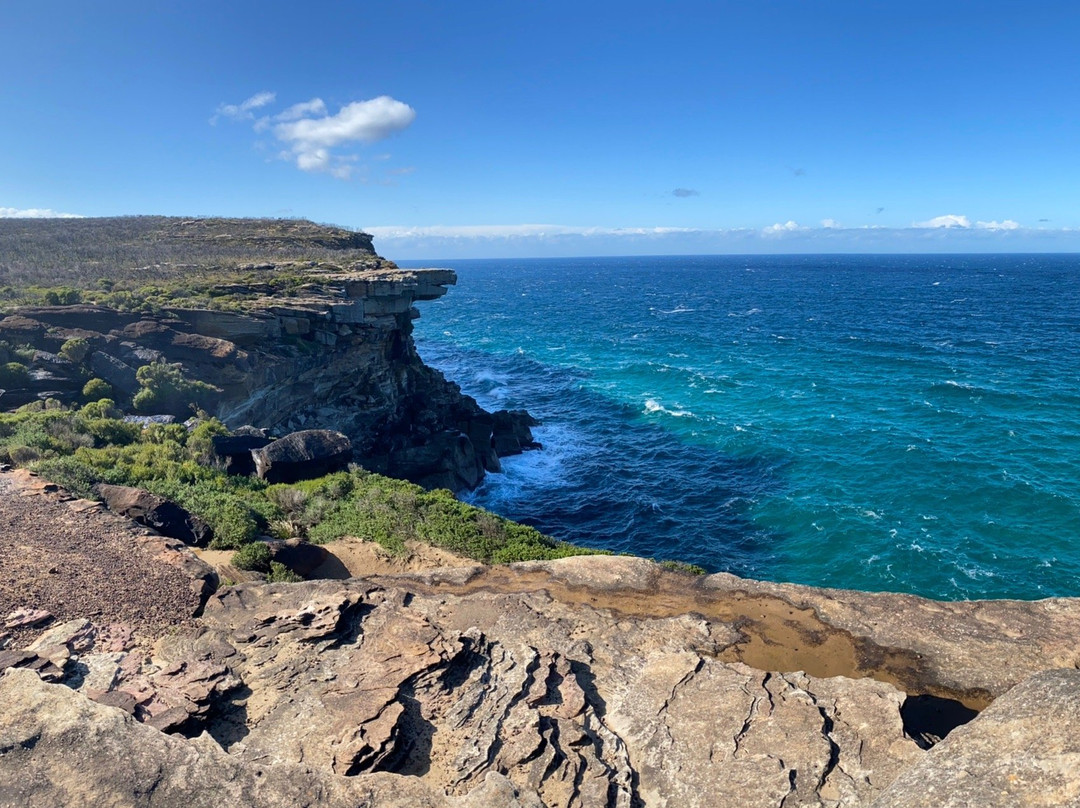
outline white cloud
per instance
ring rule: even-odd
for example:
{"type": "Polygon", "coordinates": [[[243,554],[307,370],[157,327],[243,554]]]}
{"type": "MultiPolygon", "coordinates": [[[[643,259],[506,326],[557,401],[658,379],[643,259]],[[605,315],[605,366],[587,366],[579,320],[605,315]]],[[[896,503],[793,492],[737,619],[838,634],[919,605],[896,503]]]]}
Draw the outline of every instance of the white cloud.
{"type": "Polygon", "coordinates": [[[330,169],[330,156],[328,150],[320,148],[299,154],[296,157],[297,164],[300,169],[306,171],[326,171],[330,169]]]}
{"type": "Polygon", "coordinates": [[[209,120],[213,126],[219,118],[223,117],[235,120],[249,120],[255,117],[253,111],[272,103],[276,100],[276,93],[262,90],[239,104],[219,104],[215,115],[209,120]]]}
{"type": "Polygon", "coordinates": [[[977,221],[974,226],[979,229],[998,231],[1010,231],[1019,229],[1020,225],[1017,221],[1007,219],[999,222],[995,221],[986,222],[982,221],[977,221]]]}
{"type": "Polygon", "coordinates": [[[966,229],[971,227],[971,223],[967,217],[962,215],[949,214],[935,217],[924,222],[915,223],[913,226],[917,228],[962,228],[966,229]]]}
{"type": "Polygon", "coordinates": [[[826,229],[837,229],[841,227],[839,223],[833,219],[829,218],[821,220],[821,226],[826,229]]]}
{"type": "MultiPolygon", "coordinates": [[[[210,123],[214,124],[222,117],[238,120],[252,120],[255,132],[270,131],[283,149],[278,153],[281,159],[293,161],[300,170],[327,174],[345,180],[358,174],[362,180],[367,175],[357,169],[358,154],[340,153],[337,149],[352,144],[371,143],[384,139],[405,129],[415,120],[416,111],[407,104],[385,95],[344,105],[336,114],[330,115],[324,101],[318,97],[291,105],[276,115],[265,114],[256,119],[253,110],[262,108],[277,100],[273,92],[261,92],[237,105],[221,104],[210,123]]],[[[379,155],[375,159],[386,159],[390,155],[379,155]]]]}
{"type": "Polygon", "coordinates": [[[1009,219],[998,221],[977,221],[973,224],[967,216],[952,214],[935,217],[929,220],[912,224],[916,228],[939,229],[973,229],[995,231],[1010,231],[1020,229],[1021,225],[1016,221],[1009,219]]]}
{"type": "Polygon", "coordinates": [[[274,116],[274,121],[291,121],[313,115],[325,115],[327,111],[325,104],[321,99],[316,97],[306,102],[301,102],[291,106],[281,113],[274,116]]]}
{"type": "Polygon", "coordinates": [[[281,140],[309,146],[335,146],[348,141],[372,142],[383,139],[408,127],[416,117],[416,113],[410,106],[388,96],[381,96],[374,99],[347,104],[335,115],[316,118],[302,117],[294,122],[284,123],[275,128],[275,133],[281,140]]]}
{"type": "Polygon", "coordinates": [[[790,220],[785,223],[778,223],[765,227],[762,232],[767,235],[776,235],[784,233],[800,231],[808,229],[797,224],[795,221],[790,220]]]}
{"type": "Polygon", "coordinates": [[[685,234],[702,232],[693,228],[663,227],[639,228],[586,227],[546,224],[516,224],[512,225],[416,226],[384,226],[368,227],[363,230],[380,239],[404,239],[427,238],[452,239],[489,239],[544,238],[570,236],[593,237],[610,236],[661,237],[680,233],[685,234]]]}
{"type": "Polygon", "coordinates": [[[1027,228],[1012,221],[976,222],[968,226],[896,227],[881,225],[842,225],[828,220],[820,226],[806,227],[790,221],[763,228],[624,227],[543,224],[433,225],[429,226],[391,225],[363,227],[383,245],[382,253],[392,258],[467,258],[520,256],[657,255],[697,254],[993,252],[997,251],[1042,252],[1080,251],[1080,228],[1027,228]]]}
{"type": "Polygon", "coordinates": [[[49,209],[38,209],[34,208],[26,209],[18,209],[10,207],[0,207],[0,218],[83,218],[81,215],[68,213],[59,212],[49,209]]]}

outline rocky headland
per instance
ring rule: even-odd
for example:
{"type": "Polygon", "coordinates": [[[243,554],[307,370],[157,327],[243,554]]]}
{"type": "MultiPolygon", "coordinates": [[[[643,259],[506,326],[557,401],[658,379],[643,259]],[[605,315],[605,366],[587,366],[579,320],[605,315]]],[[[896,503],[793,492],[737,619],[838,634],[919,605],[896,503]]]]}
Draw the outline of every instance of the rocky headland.
{"type": "Polygon", "coordinates": [[[369,236],[303,222],[240,220],[188,220],[140,216],[130,220],[104,220],[85,231],[85,239],[103,239],[115,228],[125,228],[113,251],[101,255],[91,245],[75,244],[70,263],[63,263],[63,246],[47,239],[52,222],[1,224],[0,281],[48,278],[52,286],[5,287],[10,302],[0,323],[0,341],[25,353],[3,357],[0,404],[5,410],[49,398],[65,403],[85,400],[83,389],[92,378],[107,384],[111,397],[151,416],[191,417],[193,404],[231,426],[253,425],[277,435],[315,428],[338,430],[350,438],[355,460],[373,471],[456,492],[478,486],[486,471],[499,471],[499,457],[533,447],[530,416],[523,412],[489,413],[419,358],[411,336],[418,302],[442,297],[457,278],[452,270],[401,270],[375,254],[369,236]],[[20,239],[40,246],[42,268],[32,274],[17,251],[20,239]],[[48,305],[26,305],[38,297],[48,305]]]}
{"type": "MultiPolygon", "coordinates": [[[[602,555],[488,566],[417,544],[389,557],[363,535],[324,544],[299,583],[269,583],[201,550],[195,522],[184,540],[158,534],[161,499],[114,485],[99,501],[80,498],[22,468],[0,475],[0,806],[497,806],[559,807],[715,806],[1080,806],[1080,599],[944,603],[901,594],[840,591],[673,571],[645,559],[602,555]]],[[[165,261],[154,272],[163,285],[152,292],[118,272],[132,300],[83,282],[79,295],[56,291],[71,272],[58,264],[40,292],[19,291],[0,330],[21,366],[1,401],[78,401],[91,377],[111,386],[129,406],[150,402],[145,414],[182,416],[193,395],[206,413],[280,433],[318,426],[345,432],[360,463],[436,487],[467,488],[528,439],[525,415],[488,414],[418,359],[410,337],[414,302],[442,294],[453,274],[399,271],[376,257],[362,235],[292,224],[264,228],[249,247],[275,259],[252,265],[234,224],[153,220],[145,224],[166,243],[179,228],[196,228],[183,253],[200,255],[206,240],[232,261],[228,273],[201,263],[197,285],[165,261]],[[155,387],[144,366],[177,368],[172,388],[155,387]],[[318,254],[299,272],[295,250],[318,254]]],[[[139,261],[162,260],[161,245],[139,242],[139,261]]],[[[101,256],[73,249],[71,265],[85,269],[101,256]]],[[[29,286],[9,260],[8,277],[29,286]]]]}

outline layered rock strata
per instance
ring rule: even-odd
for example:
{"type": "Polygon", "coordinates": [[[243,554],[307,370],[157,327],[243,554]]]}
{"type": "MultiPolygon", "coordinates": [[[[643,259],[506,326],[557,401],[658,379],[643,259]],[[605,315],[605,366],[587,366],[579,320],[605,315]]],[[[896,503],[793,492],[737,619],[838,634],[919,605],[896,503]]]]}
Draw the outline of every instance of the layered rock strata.
{"type": "MultiPolygon", "coordinates": [[[[370,469],[426,485],[460,490],[476,487],[486,471],[499,470],[499,457],[533,446],[527,413],[486,413],[456,385],[422,362],[411,337],[417,302],[441,297],[457,279],[452,270],[400,270],[375,258],[352,269],[263,265],[251,270],[271,278],[278,272],[300,272],[306,282],[287,296],[251,283],[243,288],[216,288],[214,293],[233,295],[244,303],[242,312],[170,307],[150,316],[90,305],[23,307],[0,320],[0,340],[37,349],[23,386],[4,391],[0,404],[9,407],[48,397],[77,402],[86,379],[92,375],[111,384],[118,399],[128,401],[141,390],[138,368],[157,363],[178,364],[185,378],[213,386],[217,393],[199,392],[201,405],[233,427],[249,423],[277,434],[319,428],[339,430],[352,440],[356,459],[370,469]],[[61,347],[71,339],[85,340],[89,351],[79,364],[61,355],[61,347]]],[[[190,402],[181,396],[169,401],[182,416],[190,402]]]]}
{"type": "Polygon", "coordinates": [[[45,685],[28,670],[0,677],[0,699],[15,706],[0,717],[0,796],[19,804],[33,792],[52,803],[138,805],[137,795],[160,790],[159,805],[181,805],[192,788],[221,788],[236,805],[281,804],[459,805],[596,806],[833,806],[972,804],[950,794],[967,794],[982,805],[1070,805],[1080,786],[1074,762],[1079,601],[936,603],[901,595],[857,593],[749,581],[724,575],[686,577],[637,558],[583,557],[502,567],[473,566],[348,580],[230,586],[211,597],[196,628],[162,635],[151,651],[99,648],[93,624],[57,627],[40,647],[76,646],[45,685]],[[102,758],[131,754],[136,765],[116,773],[102,758]]]}

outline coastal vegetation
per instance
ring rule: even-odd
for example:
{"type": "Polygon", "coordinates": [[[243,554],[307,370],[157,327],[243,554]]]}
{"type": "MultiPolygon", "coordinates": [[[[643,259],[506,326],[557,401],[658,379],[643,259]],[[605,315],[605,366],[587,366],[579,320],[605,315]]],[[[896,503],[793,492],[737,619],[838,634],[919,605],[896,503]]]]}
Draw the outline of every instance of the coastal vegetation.
{"type": "Polygon", "coordinates": [[[94,487],[100,483],[139,487],[171,500],[203,519],[213,530],[212,548],[239,550],[237,566],[269,573],[276,580],[287,580],[287,569],[273,569],[259,537],[296,538],[323,544],[349,535],[376,542],[394,554],[404,554],[407,541],[418,540],[487,563],[550,559],[599,552],[555,540],[537,531],[462,502],[445,490],[426,491],[419,486],[366,471],[360,467],[293,484],[269,484],[255,477],[227,474],[213,451],[212,437],[229,433],[220,421],[205,416],[184,424],[132,423],[125,421],[112,399],[102,399],[77,407],[67,407],[55,400],[32,403],[0,416],[0,461],[28,467],[82,497],[99,498],[94,487]]]}
{"type": "Polygon", "coordinates": [[[374,255],[370,235],[295,219],[183,219],[158,215],[84,219],[0,219],[0,307],[95,304],[126,312],[154,313],[177,306],[236,311],[265,296],[290,298],[301,294],[321,273],[334,272],[360,264],[374,267],[391,265],[374,255]]]}

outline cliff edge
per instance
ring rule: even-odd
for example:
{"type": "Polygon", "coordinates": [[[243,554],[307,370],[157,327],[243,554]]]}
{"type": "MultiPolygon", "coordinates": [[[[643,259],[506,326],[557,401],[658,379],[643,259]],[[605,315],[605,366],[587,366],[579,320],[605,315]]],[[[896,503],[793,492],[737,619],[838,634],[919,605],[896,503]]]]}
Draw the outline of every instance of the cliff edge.
{"type": "Polygon", "coordinates": [[[842,591],[673,572],[644,559],[592,556],[498,566],[470,564],[392,573],[368,571],[346,580],[242,584],[209,591],[207,570],[187,549],[23,472],[0,473],[3,583],[0,594],[7,629],[0,634],[0,805],[235,806],[662,806],[1070,806],[1080,802],[1080,699],[1080,599],[939,603],[905,595],[842,591]],[[50,523],[49,536],[26,536],[34,518],[50,523]]]}
{"type": "Polygon", "coordinates": [[[373,471],[455,491],[476,487],[486,471],[499,471],[499,456],[533,446],[526,413],[489,413],[419,358],[411,337],[417,302],[440,298],[457,279],[452,270],[401,270],[375,254],[369,236],[303,222],[268,220],[190,220],[137,217],[119,220],[0,223],[0,283],[20,282],[0,289],[5,315],[0,321],[0,405],[7,409],[50,397],[65,403],[86,400],[92,380],[125,408],[153,416],[189,417],[197,407],[235,427],[250,424],[277,434],[321,427],[344,432],[352,441],[357,462],[373,471]]]}

